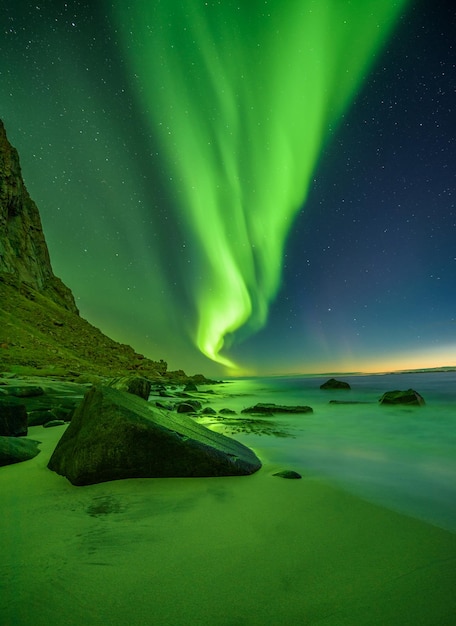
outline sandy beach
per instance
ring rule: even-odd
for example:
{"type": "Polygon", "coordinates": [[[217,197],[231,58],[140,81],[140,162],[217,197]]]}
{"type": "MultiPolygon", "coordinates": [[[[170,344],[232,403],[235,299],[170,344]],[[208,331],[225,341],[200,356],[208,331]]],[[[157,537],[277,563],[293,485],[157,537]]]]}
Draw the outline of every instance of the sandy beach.
{"type": "Polygon", "coordinates": [[[301,480],[286,480],[271,476],[279,468],[265,460],[263,468],[255,476],[231,478],[125,480],[78,488],[46,468],[50,455],[65,426],[49,429],[30,427],[29,438],[41,441],[41,453],[30,461],[0,468],[0,488],[2,507],[0,530],[2,550],[1,566],[0,611],[2,626],[123,625],[277,625],[315,624],[334,625],[453,625],[456,614],[455,573],[456,535],[356,498],[308,475],[301,480]]]}

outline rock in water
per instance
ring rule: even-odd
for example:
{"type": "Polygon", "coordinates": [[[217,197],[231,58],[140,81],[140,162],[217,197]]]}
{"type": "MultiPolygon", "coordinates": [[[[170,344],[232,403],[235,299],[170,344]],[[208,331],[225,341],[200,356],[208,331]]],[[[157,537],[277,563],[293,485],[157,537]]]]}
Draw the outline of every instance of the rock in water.
{"type": "Polygon", "coordinates": [[[421,406],[425,405],[424,399],[419,393],[412,389],[409,389],[404,391],[398,390],[386,392],[379,400],[380,404],[387,405],[392,405],[399,404],[421,406]]]}
{"type": "Polygon", "coordinates": [[[137,396],[108,387],[98,386],[89,390],[80,406],[76,410],[71,422],[58,444],[48,464],[50,469],[68,478],[72,484],[79,486],[127,478],[172,477],[204,477],[252,474],[261,467],[261,462],[249,448],[238,442],[208,429],[182,414],[162,412],[137,396]]]}
{"type": "Polygon", "coordinates": [[[321,385],[320,384],[320,389],[329,390],[336,390],[347,389],[347,390],[351,389],[349,383],[332,378],[321,385]]]}
{"type": "Polygon", "coordinates": [[[247,414],[245,413],[253,414],[272,415],[278,413],[293,414],[308,413],[312,413],[313,409],[309,406],[291,405],[279,405],[272,403],[259,403],[253,406],[243,409],[240,413],[247,414]]]}
{"type": "Polygon", "coordinates": [[[273,476],[281,477],[287,479],[301,479],[302,477],[300,474],[292,470],[283,470],[273,474],[273,476]]]}

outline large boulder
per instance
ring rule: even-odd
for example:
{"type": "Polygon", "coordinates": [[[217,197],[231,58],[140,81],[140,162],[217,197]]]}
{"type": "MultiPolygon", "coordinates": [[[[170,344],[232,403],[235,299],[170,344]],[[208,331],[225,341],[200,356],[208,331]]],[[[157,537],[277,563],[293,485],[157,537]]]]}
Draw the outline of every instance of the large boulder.
{"type": "Polygon", "coordinates": [[[419,393],[412,389],[409,389],[404,391],[398,390],[391,391],[387,392],[381,397],[379,401],[381,405],[398,405],[396,404],[422,406],[426,404],[423,398],[419,393]]]}
{"type": "Polygon", "coordinates": [[[40,451],[38,447],[39,442],[27,439],[18,439],[14,437],[6,437],[0,436],[0,466],[3,466],[28,460],[36,456],[40,451]]]}
{"type": "Polygon", "coordinates": [[[259,403],[253,406],[243,409],[240,413],[247,414],[254,414],[271,415],[279,413],[292,414],[308,413],[312,413],[313,409],[309,406],[291,405],[279,405],[272,403],[259,403]]]}
{"type": "Polygon", "coordinates": [[[332,378],[321,385],[320,384],[320,389],[327,390],[340,390],[344,389],[349,390],[351,389],[349,383],[332,378]]]}
{"type": "Polygon", "coordinates": [[[81,405],[77,408],[70,424],[57,445],[48,465],[50,469],[66,477],[75,485],[85,485],[120,479],[158,477],[201,477],[250,474],[261,468],[261,462],[250,449],[238,442],[206,428],[185,415],[161,411],[137,396],[108,387],[96,386],[88,391],[81,405]]]}
{"type": "Polygon", "coordinates": [[[27,414],[25,405],[17,401],[0,398],[0,436],[13,437],[18,437],[27,435],[28,430],[27,425],[27,414]]]}

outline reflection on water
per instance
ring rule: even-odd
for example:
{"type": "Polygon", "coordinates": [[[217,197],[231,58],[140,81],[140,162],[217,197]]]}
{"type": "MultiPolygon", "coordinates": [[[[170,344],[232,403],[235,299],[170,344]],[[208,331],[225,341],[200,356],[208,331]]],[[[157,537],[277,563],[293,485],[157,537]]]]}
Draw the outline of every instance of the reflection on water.
{"type": "Polygon", "coordinates": [[[339,377],[351,384],[351,391],[321,391],[318,386],[327,379],[318,377],[250,379],[233,381],[218,387],[211,403],[215,408],[228,407],[238,411],[259,401],[287,404],[307,404],[315,410],[312,414],[262,416],[257,429],[250,419],[248,424],[243,424],[244,416],[231,416],[228,424],[213,419],[211,427],[231,435],[253,448],[263,460],[308,474],[322,476],[363,497],[456,532],[456,372],[442,373],[339,377]],[[378,400],[385,391],[409,388],[417,390],[426,400],[426,407],[387,407],[378,405],[378,400]],[[339,400],[366,404],[330,404],[328,400],[339,400]],[[271,423],[269,428],[263,422],[271,423]]]}

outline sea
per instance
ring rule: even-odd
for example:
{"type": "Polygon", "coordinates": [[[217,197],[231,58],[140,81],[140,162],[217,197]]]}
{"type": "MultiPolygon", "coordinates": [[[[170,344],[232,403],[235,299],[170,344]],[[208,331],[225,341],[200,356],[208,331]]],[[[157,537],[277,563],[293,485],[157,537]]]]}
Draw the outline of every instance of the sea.
{"type": "Polygon", "coordinates": [[[284,469],[294,470],[306,478],[323,479],[369,501],[452,531],[456,533],[456,371],[442,372],[336,376],[350,384],[351,389],[326,391],[319,389],[329,376],[300,376],[232,379],[214,387],[210,403],[215,409],[228,408],[236,413],[222,417],[208,417],[201,420],[210,428],[234,437],[254,450],[270,471],[284,469]],[[242,409],[252,406],[258,402],[310,406],[314,412],[301,414],[276,414],[270,417],[241,414],[242,409]],[[425,406],[387,406],[379,404],[379,400],[386,391],[411,389],[418,392],[425,400],[425,406]],[[348,403],[330,403],[330,399],[348,403]]]}

